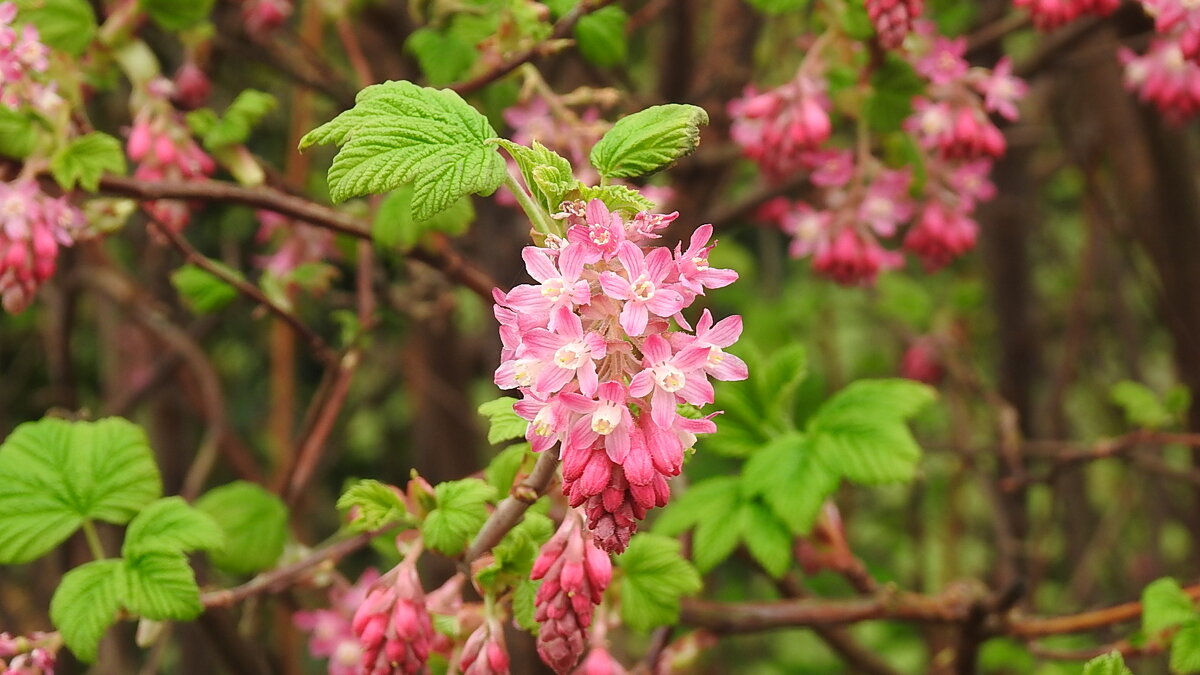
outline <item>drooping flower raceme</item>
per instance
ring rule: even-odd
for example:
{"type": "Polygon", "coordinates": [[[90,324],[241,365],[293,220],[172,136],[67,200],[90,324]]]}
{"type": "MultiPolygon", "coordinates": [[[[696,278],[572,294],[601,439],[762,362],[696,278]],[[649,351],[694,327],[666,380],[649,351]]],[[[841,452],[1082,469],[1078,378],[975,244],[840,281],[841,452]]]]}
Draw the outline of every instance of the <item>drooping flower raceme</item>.
{"type": "Polygon", "coordinates": [[[698,228],[685,249],[651,245],[675,215],[641,213],[626,221],[597,198],[586,204],[568,202],[559,216],[567,227],[565,238],[550,238],[544,247],[527,247],[523,254],[529,274],[538,282],[495,293],[497,318],[504,348],[494,381],[503,389],[519,389],[524,396],[514,409],[529,422],[527,436],[536,452],[550,451],[556,444],[563,463],[563,488],[572,506],[583,507],[596,542],[607,551],[623,552],[638,522],[650,508],[665,505],[669,492],[666,481],[679,473],[684,451],[693,445],[696,433],[712,433],[716,426],[709,418],[691,419],[679,413],[679,405],[703,406],[714,401],[710,379],[735,380],[746,378],[745,364],[725,351],[741,333],[740,317],[730,317],[714,325],[711,315],[705,312],[694,335],[682,312],[707,290],[732,284],[738,274],[708,264],[712,226],[698,228]]]}
{"type": "Polygon", "coordinates": [[[359,673],[363,675],[382,675],[413,674],[422,672],[431,650],[434,637],[432,621],[425,605],[425,597],[415,567],[416,555],[411,554],[370,591],[354,615],[351,627],[358,640],[362,650],[359,673]]]}
{"type": "Polygon", "coordinates": [[[7,312],[18,313],[27,307],[38,287],[54,273],[60,246],[69,246],[83,234],[86,223],[82,213],[63,198],[53,198],[42,192],[34,179],[22,179],[9,183],[0,183],[0,301],[7,312]]]}
{"type": "Polygon", "coordinates": [[[887,49],[895,49],[901,46],[906,36],[911,32],[914,20],[923,12],[923,0],[866,0],[866,8],[870,19],[875,28],[880,45],[887,49]]]}
{"type": "Polygon", "coordinates": [[[352,627],[352,621],[357,610],[365,601],[369,591],[379,578],[378,571],[368,567],[353,586],[333,588],[329,595],[330,608],[300,611],[293,614],[293,620],[297,628],[309,633],[308,649],[312,656],[328,660],[328,675],[357,675],[362,662],[363,650],[352,627]]]}

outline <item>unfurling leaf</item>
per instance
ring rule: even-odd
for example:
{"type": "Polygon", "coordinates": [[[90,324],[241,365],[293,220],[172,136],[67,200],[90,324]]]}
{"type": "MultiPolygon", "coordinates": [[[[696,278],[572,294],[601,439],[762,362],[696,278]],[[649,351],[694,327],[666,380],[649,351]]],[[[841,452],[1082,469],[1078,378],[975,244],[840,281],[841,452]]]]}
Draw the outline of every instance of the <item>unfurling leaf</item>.
{"type": "Polygon", "coordinates": [[[340,511],[356,510],[354,517],[350,524],[351,529],[358,531],[375,531],[407,520],[407,507],[395,488],[375,480],[361,480],[349,488],[338,500],[337,507],[340,511]]]}
{"type": "Polygon", "coordinates": [[[620,119],[593,148],[590,154],[590,161],[603,177],[610,178],[630,178],[650,174],[693,152],[700,143],[700,127],[709,123],[708,113],[696,106],[681,104],[669,104],[651,107],[620,119]]]}
{"type": "Polygon", "coordinates": [[[485,482],[477,479],[464,480],[444,482],[435,486],[435,508],[429,512],[421,526],[421,531],[427,545],[432,549],[449,556],[461,554],[486,520],[488,514],[487,503],[495,497],[495,490],[485,482]]]}

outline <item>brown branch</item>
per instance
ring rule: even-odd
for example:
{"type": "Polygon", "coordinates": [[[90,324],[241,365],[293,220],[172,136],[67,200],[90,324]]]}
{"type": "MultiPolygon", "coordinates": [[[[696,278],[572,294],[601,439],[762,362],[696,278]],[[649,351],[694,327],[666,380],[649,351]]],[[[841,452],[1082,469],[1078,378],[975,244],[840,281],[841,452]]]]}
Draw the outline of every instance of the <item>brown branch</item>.
{"type": "MultiPolygon", "coordinates": [[[[1042,476],[1025,475],[1019,478],[1014,476],[1002,486],[1004,490],[1010,492],[1034,483],[1051,481],[1062,472],[1072,467],[1086,463],[1125,455],[1141,446],[1177,444],[1200,448],[1200,433],[1178,433],[1147,430],[1139,430],[1114,438],[1101,440],[1089,447],[1063,441],[1026,441],[1021,445],[1026,453],[1046,455],[1052,462],[1051,468],[1042,476]]],[[[1133,458],[1135,464],[1153,471],[1142,458],[1133,458]]],[[[1177,477],[1187,480],[1193,479],[1185,474],[1177,477]]]]}
{"type": "Polygon", "coordinates": [[[285,475],[289,476],[284,497],[289,506],[294,506],[303,495],[305,490],[324,454],[328,439],[346,400],[353,376],[361,362],[361,353],[356,349],[351,349],[338,363],[328,390],[328,396],[321,396],[311,429],[305,433],[303,443],[294,455],[295,463],[285,475]]]}
{"type": "Polygon", "coordinates": [[[530,62],[552,50],[553,43],[567,38],[571,35],[579,19],[586,15],[612,3],[615,0],[584,0],[556,22],[549,37],[474,78],[451,86],[450,89],[462,94],[468,94],[479,90],[507,75],[526,63],[530,62]]]}
{"type": "MultiPolygon", "coordinates": [[[[270,187],[245,188],[231,183],[212,180],[168,181],[145,181],[121,176],[107,175],[100,180],[100,191],[105,194],[132,198],[144,201],[163,199],[176,199],[209,202],[235,203],[271,211],[327,229],[361,239],[371,239],[370,226],[352,216],[297,196],[290,195],[270,187]]],[[[414,249],[407,256],[440,271],[447,277],[490,301],[491,290],[497,286],[491,278],[449,247],[440,250],[414,249]]]]}
{"type": "Polygon", "coordinates": [[[280,592],[318,567],[327,563],[333,563],[367,545],[376,533],[365,532],[316,550],[303,559],[286,566],[260,575],[237,587],[203,593],[200,597],[205,608],[228,607],[255,596],[280,592]]]}
{"type": "MultiPolygon", "coordinates": [[[[1075,633],[1104,628],[1116,624],[1134,620],[1142,615],[1142,602],[1131,602],[1111,607],[1072,615],[1046,618],[1031,617],[1012,619],[1005,628],[1005,633],[1020,638],[1032,638],[1069,633],[1075,633]]],[[[1182,589],[1195,600],[1200,600],[1200,583],[1182,589]]]]}
{"type": "Polygon", "coordinates": [[[202,254],[194,247],[178,232],[150,217],[150,219],[156,230],[170,242],[172,246],[181,253],[188,262],[200,268],[228,284],[281,319],[294,330],[299,337],[307,342],[315,357],[325,365],[336,363],[337,354],[322,338],[305,324],[291,311],[268,298],[259,288],[202,254]]]}
{"type": "Polygon", "coordinates": [[[463,562],[469,563],[477,559],[501,541],[506,534],[521,521],[525,511],[547,491],[558,467],[558,458],[554,452],[544,451],[540,455],[533,469],[528,477],[513,488],[509,496],[500,503],[483,526],[470,546],[462,557],[463,562]]]}

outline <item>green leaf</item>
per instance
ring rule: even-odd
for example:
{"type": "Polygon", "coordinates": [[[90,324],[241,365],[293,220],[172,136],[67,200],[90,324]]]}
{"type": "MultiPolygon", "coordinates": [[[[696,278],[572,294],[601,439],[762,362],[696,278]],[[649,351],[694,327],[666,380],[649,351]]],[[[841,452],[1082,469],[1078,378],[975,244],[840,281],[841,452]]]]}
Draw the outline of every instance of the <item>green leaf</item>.
{"type": "Polygon", "coordinates": [[[779,14],[789,12],[802,10],[808,6],[810,0],[748,0],[750,4],[760,11],[766,14],[779,14]]]}
{"type": "Polygon", "coordinates": [[[1114,651],[1109,653],[1095,658],[1087,662],[1084,666],[1083,675],[1134,675],[1126,665],[1119,651],[1114,651]]]}
{"type": "Polygon", "coordinates": [[[98,645],[108,627],[115,623],[125,591],[124,560],[108,559],[88,562],[67,572],[63,577],[51,600],[50,609],[51,620],[62,636],[66,644],[80,660],[91,663],[96,660],[98,645]]]}
{"type": "Polygon", "coordinates": [[[508,588],[514,588],[528,578],[541,547],[553,534],[554,526],[550,518],[542,514],[528,511],[524,514],[522,522],[507,533],[502,541],[492,549],[493,563],[476,573],[476,580],[485,591],[498,595],[508,588]]]}
{"type": "Polygon", "coordinates": [[[210,553],[209,557],[214,566],[235,574],[249,575],[273,567],[282,554],[287,536],[288,511],[286,505],[277,497],[255,484],[244,481],[236,481],[210,490],[198,500],[194,506],[215,519],[224,532],[226,539],[224,548],[210,553]]]}
{"type": "Polygon", "coordinates": [[[536,608],[535,604],[536,594],[541,582],[525,579],[515,587],[512,599],[512,606],[513,618],[520,628],[536,636],[540,627],[536,619],[536,608]]]}
{"type": "Polygon", "coordinates": [[[740,492],[731,490],[722,495],[722,499],[706,508],[705,517],[697,522],[693,536],[692,559],[698,569],[706,574],[729,557],[736,549],[742,537],[740,513],[742,503],[740,492]]]}
{"type": "Polygon", "coordinates": [[[162,27],[170,31],[177,31],[189,28],[207,19],[213,8],[214,0],[141,0],[141,8],[147,12],[152,19],[162,27]]]}
{"type": "Polygon", "coordinates": [[[38,30],[40,42],[74,56],[80,56],[89,46],[97,31],[97,20],[91,5],[87,0],[18,0],[17,5],[20,11],[19,19],[33,24],[38,30]]]}
{"type": "Polygon", "coordinates": [[[530,190],[539,204],[549,213],[557,212],[566,195],[577,187],[579,181],[575,179],[570,162],[534,139],[531,148],[503,139],[494,142],[503,147],[513,158],[521,172],[525,184],[530,190]]]}
{"type": "Polygon", "coordinates": [[[345,512],[358,509],[350,524],[351,529],[358,531],[375,531],[396,523],[408,522],[407,508],[397,489],[376,480],[359,480],[337,500],[337,510],[345,512]]]}
{"type": "Polygon", "coordinates": [[[1110,391],[1110,399],[1124,410],[1127,420],[1133,425],[1140,428],[1153,429],[1159,428],[1170,424],[1174,417],[1171,412],[1167,410],[1159,396],[1145,385],[1133,381],[1125,380],[1114,385],[1110,391]]]}
{"type": "Polygon", "coordinates": [[[1156,638],[1164,631],[1194,620],[1197,616],[1194,602],[1174,578],[1161,578],[1146,586],[1142,594],[1143,611],[1142,618],[1142,630],[1150,638],[1156,638]]]}
{"type": "Polygon", "coordinates": [[[651,107],[621,119],[603,136],[590,152],[590,161],[603,177],[610,178],[632,178],[652,173],[693,152],[700,143],[700,127],[709,123],[708,113],[696,106],[681,104],[669,104],[651,107]]]}
{"type": "Polygon", "coordinates": [[[629,18],[625,11],[619,7],[611,5],[585,15],[578,20],[574,31],[580,53],[588,61],[597,66],[610,67],[622,63],[627,58],[627,41],[625,35],[629,18]]]}
{"type": "Polygon", "coordinates": [[[478,412],[489,419],[488,443],[494,444],[525,437],[528,421],[516,414],[513,408],[518,399],[510,397],[501,397],[478,406],[478,412]]]}
{"type": "Polygon", "coordinates": [[[5,106],[0,106],[0,155],[18,159],[25,159],[33,152],[37,139],[37,129],[31,115],[10,109],[5,106]]]}
{"type": "MultiPolygon", "coordinates": [[[[197,314],[206,314],[218,311],[236,299],[238,292],[236,288],[222,279],[195,265],[187,264],[174,271],[171,275],[171,282],[187,306],[197,314]]],[[[241,278],[241,273],[214,261],[212,261],[233,276],[241,278]]]]}
{"type": "Polygon", "coordinates": [[[142,429],[118,417],[93,422],[74,422],[48,418],[40,421],[19,425],[0,447],[0,475],[6,477],[0,483],[0,564],[17,564],[34,560],[52,549],[73,533],[86,518],[124,524],[161,494],[161,482],[152,452],[142,429]]]}
{"type": "Polygon", "coordinates": [[[665,507],[655,521],[652,529],[654,533],[671,536],[681,534],[704,520],[712,520],[719,517],[733,509],[739,498],[740,483],[737,477],[725,476],[701,481],[691,486],[680,495],[675,495],[667,507],[665,507]]]}
{"type": "Polygon", "coordinates": [[[934,389],[909,380],[895,379],[890,380],[860,380],[846,387],[823,404],[808,422],[808,437],[821,462],[851,481],[863,484],[878,484],[909,481],[914,478],[921,451],[904,422],[935,399],[934,389]]]}
{"type": "Polygon", "coordinates": [[[193,571],[183,553],[146,553],[125,560],[125,575],[128,586],[124,605],[132,612],[143,617],[156,620],[192,620],[203,611],[198,588],[193,571]]]}
{"type": "Polygon", "coordinates": [[[594,199],[599,199],[612,211],[618,211],[630,216],[642,211],[649,211],[655,209],[655,204],[630,187],[622,185],[611,185],[590,187],[578,184],[581,199],[587,203],[594,199]]]}
{"type": "Polygon", "coordinates": [[[404,48],[415,56],[425,78],[431,85],[439,86],[451,84],[465,77],[479,56],[474,45],[451,33],[446,33],[423,27],[413,32],[405,42],[404,48]]]}
{"type": "Polygon", "coordinates": [[[219,525],[208,515],[189,505],[179,496],[161,499],[150,504],[131,521],[125,535],[122,554],[126,558],[132,558],[145,553],[173,553],[217,549],[224,544],[224,535],[219,525]]]}
{"type": "Polygon", "coordinates": [[[412,213],[412,187],[405,185],[396,189],[385,198],[377,212],[372,227],[372,237],[376,244],[386,249],[397,248],[407,251],[421,243],[425,236],[433,232],[442,232],[451,236],[462,234],[475,218],[474,207],[469,197],[461,198],[445,210],[426,220],[414,220],[412,213]]]}
{"type": "Polygon", "coordinates": [[[63,189],[70,190],[77,184],[87,191],[94,192],[98,190],[100,177],[106,172],[124,174],[126,167],[122,147],[118,140],[104,133],[94,132],[77,138],[54,154],[51,160],[50,167],[51,174],[63,189]]]}
{"type": "Polygon", "coordinates": [[[870,128],[876,132],[886,133],[900,130],[904,121],[912,112],[912,98],[925,89],[925,83],[908,62],[901,58],[889,53],[883,64],[871,74],[871,96],[867,99],[863,113],[870,128]]]}
{"type": "Polygon", "coordinates": [[[620,613],[625,624],[634,630],[647,631],[662,625],[671,625],[679,619],[680,597],[697,593],[702,587],[701,579],[695,568],[681,556],[679,541],[650,533],[641,533],[633,537],[627,550],[617,561],[622,573],[619,588],[621,603],[620,613]]]}
{"type": "Polygon", "coordinates": [[[1200,673],[1200,622],[1195,621],[1185,626],[1173,637],[1169,664],[1171,672],[1177,675],[1188,675],[1200,673]]]}
{"type": "Polygon", "coordinates": [[[432,549],[449,556],[455,556],[461,554],[486,520],[488,515],[487,502],[495,497],[495,490],[485,482],[477,479],[444,482],[435,487],[435,507],[427,516],[420,528],[426,544],[432,549]]]}
{"type": "Polygon", "coordinates": [[[516,477],[522,466],[533,454],[529,443],[512,444],[496,455],[484,470],[485,477],[489,485],[493,487],[498,495],[507,495],[512,490],[516,477]]]}
{"type": "Polygon", "coordinates": [[[793,559],[793,537],[787,526],[770,510],[764,505],[755,501],[743,502],[740,514],[741,520],[740,528],[742,539],[753,558],[771,575],[776,578],[782,577],[790,567],[793,559]]]}
{"type": "Polygon", "coordinates": [[[276,107],[277,101],[274,96],[257,90],[248,89],[241,92],[230,105],[223,116],[218,119],[211,110],[195,111],[187,116],[189,125],[201,135],[204,147],[210,151],[217,151],[222,148],[243,144],[248,140],[253,129],[263,118],[276,107]]]}
{"type": "Polygon", "coordinates": [[[308,134],[301,140],[301,150],[315,143],[333,142],[342,146],[329,171],[330,194],[335,203],[366,194],[386,192],[407,184],[413,185],[412,209],[414,220],[426,220],[468,194],[491,194],[505,179],[505,163],[489,140],[497,137],[487,119],[452,91],[424,88],[402,81],[369,86],[358,94],[355,107],[308,134]]]}
{"type": "Polygon", "coordinates": [[[855,40],[863,41],[871,38],[874,33],[874,26],[870,19],[864,3],[860,2],[850,2],[843,5],[844,10],[840,16],[842,28],[848,36],[855,40]]]}
{"type": "Polygon", "coordinates": [[[840,482],[840,477],[820,460],[805,436],[793,431],[774,440],[748,460],[742,472],[742,483],[747,495],[760,495],[776,517],[786,524],[793,535],[805,535],[809,533],[819,514],[824,501],[835,492],[840,482]]]}

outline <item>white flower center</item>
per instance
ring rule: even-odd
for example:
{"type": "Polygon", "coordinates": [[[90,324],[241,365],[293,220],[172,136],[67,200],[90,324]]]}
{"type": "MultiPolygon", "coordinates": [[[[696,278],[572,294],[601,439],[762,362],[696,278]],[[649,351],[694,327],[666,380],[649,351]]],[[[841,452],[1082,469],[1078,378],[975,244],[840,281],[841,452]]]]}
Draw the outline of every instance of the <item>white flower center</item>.
{"type": "Polygon", "coordinates": [[[709,262],[705,256],[697,256],[692,258],[691,262],[696,268],[696,269],[701,271],[709,269],[709,262]]]}
{"type": "Polygon", "coordinates": [[[529,387],[533,385],[536,372],[536,366],[538,362],[536,359],[520,359],[514,364],[513,375],[514,380],[520,387],[529,387]]]}
{"type": "Polygon", "coordinates": [[[678,368],[669,364],[664,364],[654,368],[654,377],[659,387],[668,392],[676,392],[683,388],[686,382],[685,374],[678,368]]]}
{"type": "Polygon", "coordinates": [[[606,228],[598,224],[593,224],[589,226],[589,235],[592,242],[598,246],[606,246],[611,240],[611,232],[606,228]]]}
{"type": "Polygon", "coordinates": [[[725,355],[722,349],[715,347],[710,347],[710,351],[707,358],[708,365],[713,366],[720,365],[725,359],[725,355]]]}
{"type": "Polygon", "coordinates": [[[642,273],[632,285],[634,298],[639,301],[645,302],[654,297],[656,289],[653,282],[644,274],[642,273]]]}
{"type": "Polygon", "coordinates": [[[563,279],[558,278],[548,280],[542,284],[541,291],[542,296],[551,300],[556,301],[562,297],[566,291],[566,285],[563,279]]]}
{"type": "Polygon", "coordinates": [[[604,403],[599,406],[593,414],[591,422],[591,427],[593,431],[601,435],[608,435],[621,423],[621,409],[613,403],[604,403]]]}
{"type": "Polygon", "coordinates": [[[552,421],[552,415],[550,412],[550,407],[546,406],[539,411],[531,423],[536,434],[543,437],[552,435],[554,432],[552,421]]]}
{"type": "Polygon", "coordinates": [[[567,344],[557,350],[554,357],[554,362],[558,367],[566,369],[576,369],[582,365],[586,357],[590,354],[590,350],[583,340],[579,339],[567,344]]]}

